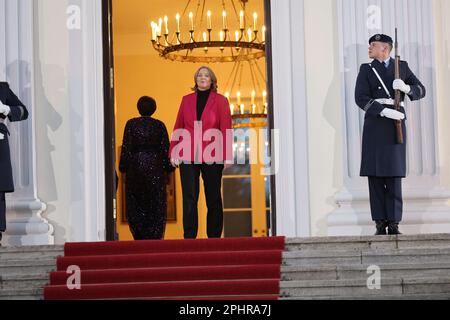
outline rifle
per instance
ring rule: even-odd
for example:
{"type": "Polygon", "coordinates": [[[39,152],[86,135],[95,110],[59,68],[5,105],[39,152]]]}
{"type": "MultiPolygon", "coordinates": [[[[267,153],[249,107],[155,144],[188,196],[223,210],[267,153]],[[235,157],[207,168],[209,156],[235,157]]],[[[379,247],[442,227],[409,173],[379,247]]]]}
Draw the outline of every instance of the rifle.
{"type": "MultiPolygon", "coordinates": [[[[400,79],[400,57],[398,48],[397,33],[397,28],[395,28],[395,79],[400,79]]],[[[398,144],[402,144],[404,143],[402,126],[402,121],[400,120],[396,120],[395,123],[397,142],[398,144]]],[[[401,91],[399,90],[395,90],[395,100],[394,105],[396,110],[400,112],[401,110],[400,106],[401,102],[401,91]]]]}

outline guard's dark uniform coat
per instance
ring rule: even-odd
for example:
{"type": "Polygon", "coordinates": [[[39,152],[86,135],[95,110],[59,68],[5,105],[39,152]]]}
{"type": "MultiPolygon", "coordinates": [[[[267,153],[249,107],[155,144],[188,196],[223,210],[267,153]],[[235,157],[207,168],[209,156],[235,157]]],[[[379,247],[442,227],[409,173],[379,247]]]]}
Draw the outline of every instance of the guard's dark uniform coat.
{"type": "MultiPolygon", "coordinates": [[[[9,131],[4,123],[0,123],[0,133],[4,135],[3,139],[0,140],[0,232],[4,231],[6,227],[5,212],[4,193],[9,193],[14,191],[14,187],[12,173],[12,169],[9,144],[9,131]]],[[[0,101],[5,105],[10,107],[11,111],[8,115],[8,118],[11,122],[24,120],[28,118],[28,111],[24,105],[11,90],[6,82],[0,82],[0,101]]],[[[6,117],[2,114],[0,114],[0,119],[6,120],[6,117]]]]}
{"type": "MultiPolygon", "coordinates": [[[[404,140],[405,144],[397,144],[394,120],[380,116],[380,112],[385,108],[395,108],[391,105],[382,105],[374,100],[379,99],[395,98],[395,93],[392,86],[395,79],[394,75],[395,67],[395,60],[391,58],[387,69],[383,63],[376,60],[369,64],[363,64],[360,69],[356,84],[355,93],[356,104],[366,112],[364,124],[362,147],[362,158],[360,175],[372,177],[399,177],[401,178],[406,176],[406,138],[405,121],[402,121],[404,140]],[[388,96],[383,86],[372,69],[373,66],[376,69],[383,80],[391,96],[388,96]]],[[[400,77],[405,83],[411,87],[410,100],[418,100],[425,97],[426,92],[425,88],[410,69],[407,62],[401,60],[400,67],[400,77]]],[[[406,95],[402,93],[402,102],[406,95]]],[[[400,111],[405,113],[403,106],[400,111]]]]}

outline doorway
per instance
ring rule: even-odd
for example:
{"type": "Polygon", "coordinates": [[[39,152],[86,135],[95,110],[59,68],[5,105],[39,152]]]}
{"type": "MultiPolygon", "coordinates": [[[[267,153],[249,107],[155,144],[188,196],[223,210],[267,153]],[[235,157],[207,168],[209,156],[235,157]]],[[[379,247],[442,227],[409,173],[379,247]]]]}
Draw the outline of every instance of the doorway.
{"type": "MultiPolygon", "coordinates": [[[[108,69],[105,65],[105,75],[108,74],[112,89],[108,103],[110,107],[105,109],[105,120],[110,134],[106,144],[107,151],[114,166],[108,176],[117,185],[109,190],[113,196],[111,208],[107,208],[107,212],[111,212],[107,225],[118,240],[133,240],[125,217],[126,205],[124,200],[125,184],[125,177],[120,174],[118,167],[124,127],[128,120],[139,116],[136,106],[137,100],[144,95],[152,96],[157,102],[158,108],[154,117],[164,122],[171,136],[172,130],[182,97],[190,93],[189,89],[193,87],[193,74],[203,63],[182,63],[161,58],[151,44],[152,32],[150,22],[166,15],[175,17],[176,12],[183,12],[190,1],[180,0],[168,2],[164,0],[134,0],[126,2],[119,0],[103,0],[109,4],[107,16],[111,19],[106,19],[111,27],[107,44],[109,51],[108,69]],[[113,179],[116,171],[118,175],[118,180],[113,179]]],[[[245,162],[233,166],[224,172],[223,187],[224,213],[224,237],[259,236],[275,235],[274,184],[274,177],[261,174],[261,165],[245,162]]],[[[165,239],[179,239],[183,238],[182,215],[182,198],[180,177],[177,169],[171,184],[168,187],[168,218],[165,235],[165,239]]],[[[258,60],[258,68],[263,71],[265,79],[262,91],[269,92],[267,99],[268,107],[265,111],[268,118],[264,129],[266,139],[270,144],[270,130],[273,126],[271,107],[270,74],[265,75],[270,69],[270,57],[258,60]]],[[[219,93],[226,95],[224,87],[231,88],[233,64],[217,63],[209,65],[216,73],[219,79],[219,93]]],[[[249,80],[252,75],[242,76],[245,70],[240,75],[239,90],[242,94],[240,102],[250,102],[255,81],[249,80]]],[[[199,205],[199,238],[206,238],[206,203],[201,182],[199,205]]],[[[259,20],[262,26],[262,14],[266,16],[265,21],[269,21],[266,8],[271,7],[268,0],[251,0],[246,4],[251,11],[260,12],[259,20]]],[[[246,152],[251,146],[249,141],[235,141],[235,149],[243,148],[246,152]]],[[[237,103],[236,91],[238,87],[234,86],[229,97],[230,103],[237,103]]],[[[167,23],[171,28],[175,27],[174,21],[167,23]]],[[[267,36],[266,46],[270,45],[270,37],[267,36]]],[[[212,12],[221,12],[216,8],[210,8],[212,12]]],[[[270,34],[270,28],[266,22],[267,34],[270,34]]],[[[222,5],[225,1],[219,0],[217,4],[222,5]]],[[[189,21],[185,13],[185,24],[189,21]]],[[[220,19],[211,23],[224,22],[220,19]]]]}

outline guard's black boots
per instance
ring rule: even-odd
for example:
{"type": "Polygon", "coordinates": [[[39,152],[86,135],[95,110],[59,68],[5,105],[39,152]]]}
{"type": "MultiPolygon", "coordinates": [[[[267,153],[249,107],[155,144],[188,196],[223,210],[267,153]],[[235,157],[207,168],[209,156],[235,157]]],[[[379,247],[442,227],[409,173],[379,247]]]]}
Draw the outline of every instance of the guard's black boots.
{"type": "Polygon", "coordinates": [[[388,225],[386,221],[382,220],[377,220],[376,223],[376,231],[375,235],[386,235],[386,228],[388,225]]]}
{"type": "Polygon", "coordinates": [[[0,245],[1,247],[2,234],[2,232],[0,232],[0,245]]]}
{"type": "Polygon", "coordinates": [[[398,223],[394,222],[389,222],[388,225],[388,234],[391,235],[397,235],[401,234],[398,227],[398,223]]]}

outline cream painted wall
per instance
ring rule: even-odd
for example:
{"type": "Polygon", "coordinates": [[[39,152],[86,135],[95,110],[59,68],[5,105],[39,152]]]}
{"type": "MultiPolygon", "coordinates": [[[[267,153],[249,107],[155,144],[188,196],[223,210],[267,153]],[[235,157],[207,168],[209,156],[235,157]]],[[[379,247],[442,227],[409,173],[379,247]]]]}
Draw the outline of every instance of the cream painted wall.
{"type": "Polygon", "coordinates": [[[436,55],[437,67],[436,71],[437,85],[436,89],[437,95],[438,110],[439,142],[440,170],[443,178],[441,182],[444,187],[450,188],[450,125],[450,112],[448,95],[448,91],[450,87],[450,21],[448,18],[450,14],[450,2],[446,0],[433,0],[435,18],[435,31],[436,55]]]}
{"type": "Polygon", "coordinates": [[[343,185],[342,145],[341,86],[341,77],[339,73],[339,51],[336,0],[305,0],[305,44],[307,113],[308,111],[309,157],[310,208],[311,216],[311,236],[325,236],[327,232],[327,215],[336,208],[334,196],[343,185]]]}

